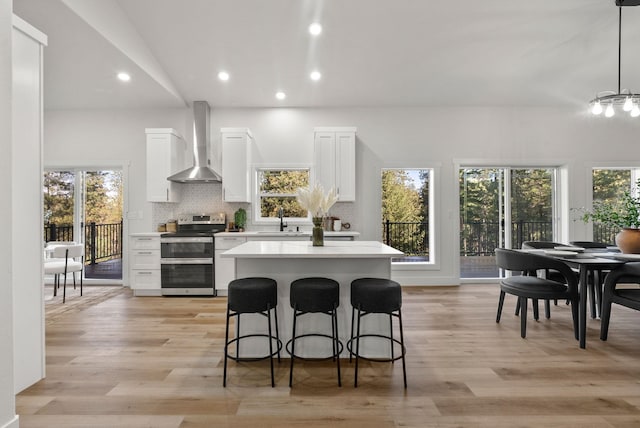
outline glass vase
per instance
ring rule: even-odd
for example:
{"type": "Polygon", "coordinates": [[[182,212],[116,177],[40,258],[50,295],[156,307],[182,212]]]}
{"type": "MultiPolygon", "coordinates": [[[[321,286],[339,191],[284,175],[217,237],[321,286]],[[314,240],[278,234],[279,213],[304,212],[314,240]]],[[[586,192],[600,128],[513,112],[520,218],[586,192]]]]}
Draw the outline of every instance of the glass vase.
{"type": "Polygon", "coordinates": [[[323,246],[324,244],[323,217],[313,217],[312,221],[314,225],[312,231],[312,238],[313,246],[323,246]]]}

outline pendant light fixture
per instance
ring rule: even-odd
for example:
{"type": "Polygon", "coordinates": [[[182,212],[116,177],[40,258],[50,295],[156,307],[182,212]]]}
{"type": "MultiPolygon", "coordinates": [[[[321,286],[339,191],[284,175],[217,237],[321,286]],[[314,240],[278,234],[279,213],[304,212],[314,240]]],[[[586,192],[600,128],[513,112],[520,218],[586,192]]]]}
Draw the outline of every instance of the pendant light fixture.
{"type": "Polygon", "coordinates": [[[640,94],[636,94],[627,89],[621,89],[621,44],[622,10],[622,6],[636,6],[640,5],[640,0],[615,0],[619,10],[618,31],[618,81],[617,92],[611,91],[603,91],[598,93],[595,99],[590,101],[591,112],[595,115],[599,115],[603,113],[607,118],[615,116],[616,108],[621,107],[624,112],[628,112],[632,118],[640,116],[640,94]]]}

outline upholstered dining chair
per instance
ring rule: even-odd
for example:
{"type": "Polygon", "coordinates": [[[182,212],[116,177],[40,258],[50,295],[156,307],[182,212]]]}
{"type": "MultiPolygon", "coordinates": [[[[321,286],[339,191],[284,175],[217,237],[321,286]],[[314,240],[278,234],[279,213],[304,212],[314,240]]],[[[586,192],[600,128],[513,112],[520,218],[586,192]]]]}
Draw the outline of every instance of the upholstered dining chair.
{"type": "Polygon", "coordinates": [[[44,268],[44,273],[50,275],[54,275],[54,296],[57,295],[57,290],[60,285],[60,275],[64,276],[63,289],[63,304],[66,299],[66,290],[67,274],[71,273],[73,277],[74,290],[76,287],[75,273],[80,271],[80,294],[82,297],[83,289],[82,291],[83,283],[82,273],[84,266],[84,244],[75,244],[73,245],[58,245],[53,250],[53,255],[52,259],[45,259],[44,268]]]}
{"type": "MultiPolygon", "coordinates": [[[[524,241],[522,244],[522,249],[553,249],[556,247],[566,246],[567,245],[550,241],[524,241]]],[[[552,270],[545,270],[545,277],[557,281],[562,282],[562,275],[552,270]]],[[[549,300],[545,300],[545,316],[548,320],[550,317],[550,304],[549,300]]],[[[537,300],[533,302],[534,316],[535,320],[539,320],[537,300]]],[[[518,300],[516,307],[516,315],[518,315],[520,307],[520,301],[518,300]]],[[[557,300],[553,302],[557,305],[557,300]]]]}
{"type": "Polygon", "coordinates": [[[640,289],[636,286],[630,287],[622,284],[640,284],[640,263],[626,263],[618,268],[610,271],[605,278],[602,304],[600,340],[606,341],[608,337],[608,332],[610,320],[612,304],[615,303],[633,309],[640,311],[640,289]]]}
{"type": "Polygon", "coordinates": [[[575,338],[578,339],[578,282],[574,272],[563,262],[546,256],[513,250],[499,248],[495,250],[497,266],[507,271],[524,273],[523,275],[509,276],[500,280],[500,294],[496,322],[499,323],[506,292],[507,293],[517,296],[520,302],[521,338],[526,338],[527,299],[538,300],[566,299],[570,302],[571,307],[575,338]],[[535,272],[546,269],[557,271],[563,278],[563,283],[551,279],[538,277],[535,272]]]}

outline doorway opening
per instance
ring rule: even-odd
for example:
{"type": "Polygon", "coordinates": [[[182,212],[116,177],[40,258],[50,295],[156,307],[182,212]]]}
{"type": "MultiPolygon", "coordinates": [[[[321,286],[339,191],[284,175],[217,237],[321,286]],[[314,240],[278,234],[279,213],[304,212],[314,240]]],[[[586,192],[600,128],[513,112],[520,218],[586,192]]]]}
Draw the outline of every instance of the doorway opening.
{"type": "Polygon", "coordinates": [[[91,280],[122,280],[123,224],[123,177],[122,170],[75,169],[45,170],[43,179],[44,235],[45,241],[72,241],[85,244],[85,261],[84,278],[91,280]]]}
{"type": "Polygon", "coordinates": [[[521,248],[522,242],[531,240],[552,241],[555,234],[555,196],[556,170],[552,168],[508,168],[464,167],[459,170],[460,216],[460,278],[499,278],[501,274],[495,263],[495,248],[521,248]]]}

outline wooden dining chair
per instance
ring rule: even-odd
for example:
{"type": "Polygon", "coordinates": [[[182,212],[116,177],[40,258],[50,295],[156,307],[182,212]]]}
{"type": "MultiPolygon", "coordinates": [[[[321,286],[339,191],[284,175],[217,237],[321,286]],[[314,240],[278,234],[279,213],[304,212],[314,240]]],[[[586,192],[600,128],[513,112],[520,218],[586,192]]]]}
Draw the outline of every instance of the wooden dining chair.
{"type": "Polygon", "coordinates": [[[502,309],[506,293],[517,296],[520,303],[521,333],[522,338],[526,338],[527,299],[540,300],[566,299],[570,302],[571,307],[575,338],[578,339],[578,282],[574,272],[563,262],[546,256],[514,250],[497,248],[496,253],[496,261],[499,268],[513,272],[524,272],[526,275],[511,276],[504,278],[500,281],[500,294],[496,322],[500,322],[502,309]],[[551,279],[538,277],[535,272],[548,269],[556,271],[563,277],[563,283],[551,279]]]}

